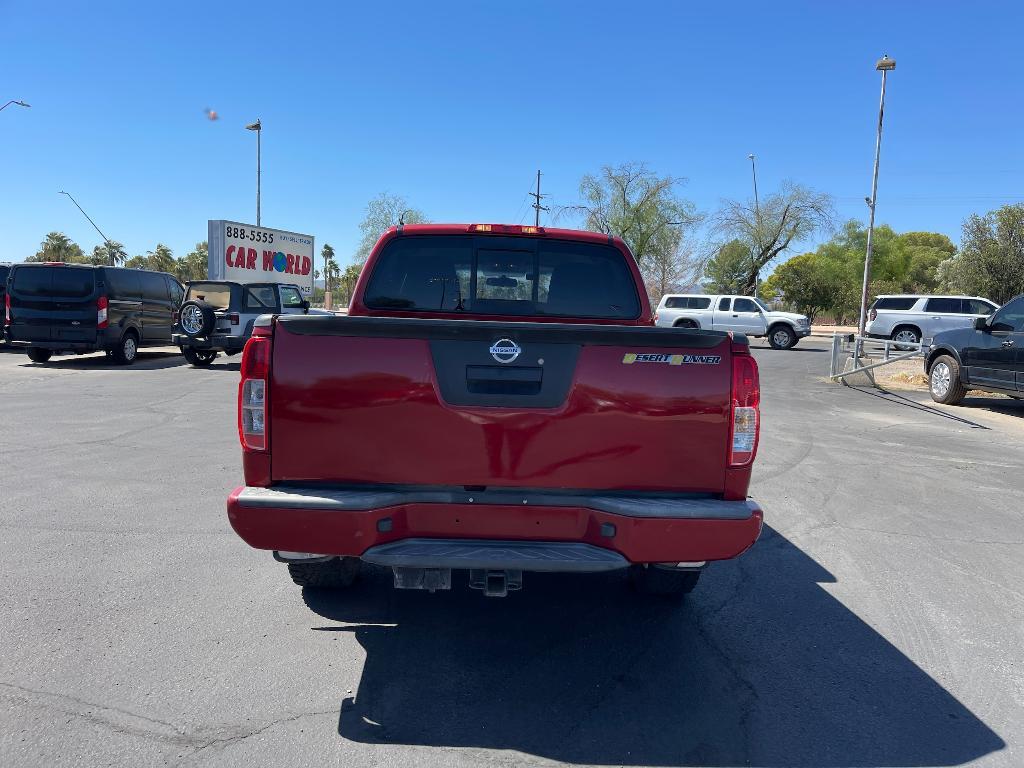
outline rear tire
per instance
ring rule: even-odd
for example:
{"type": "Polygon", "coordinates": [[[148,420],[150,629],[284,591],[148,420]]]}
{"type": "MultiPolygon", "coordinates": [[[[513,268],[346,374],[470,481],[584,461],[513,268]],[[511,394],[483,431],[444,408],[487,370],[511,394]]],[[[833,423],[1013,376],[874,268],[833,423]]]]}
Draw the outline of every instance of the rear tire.
{"type": "Polygon", "coordinates": [[[789,349],[796,345],[797,339],[795,332],[787,326],[783,325],[776,325],[769,329],[768,334],[768,340],[771,348],[780,350],[789,349]]]}
{"type": "Polygon", "coordinates": [[[684,570],[661,567],[654,565],[636,564],[629,567],[630,582],[633,588],[641,594],[680,598],[684,595],[690,593],[696,586],[702,572],[698,570],[684,570]]]}
{"type": "Polygon", "coordinates": [[[210,365],[217,356],[217,351],[203,351],[188,347],[182,347],[182,353],[187,363],[197,367],[206,367],[210,365]]]}
{"type": "Polygon", "coordinates": [[[112,350],[112,356],[115,363],[121,365],[130,365],[135,361],[138,351],[138,340],[134,332],[130,331],[123,335],[117,347],[112,350]]]}
{"type": "MultiPolygon", "coordinates": [[[[920,343],[921,339],[921,334],[920,330],[912,326],[900,326],[894,329],[890,338],[894,341],[903,342],[909,345],[916,345],[920,343]]],[[[908,351],[914,348],[911,346],[897,346],[896,348],[902,351],[908,351]]]]}
{"type": "Polygon", "coordinates": [[[29,348],[27,351],[27,355],[32,362],[43,364],[49,361],[52,355],[51,351],[47,349],[37,348],[29,348]]]}
{"type": "Polygon", "coordinates": [[[305,563],[288,563],[288,570],[293,582],[300,587],[319,589],[342,589],[351,586],[358,576],[361,562],[358,558],[350,557],[342,557],[323,562],[305,563]]]}
{"type": "Polygon", "coordinates": [[[929,391],[934,401],[943,404],[955,405],[960,403],[966,395],[966,390],[960,377],[959,365],[955,359],[948,355],[940,355],[933,362],[929,370],[929,391]]]}

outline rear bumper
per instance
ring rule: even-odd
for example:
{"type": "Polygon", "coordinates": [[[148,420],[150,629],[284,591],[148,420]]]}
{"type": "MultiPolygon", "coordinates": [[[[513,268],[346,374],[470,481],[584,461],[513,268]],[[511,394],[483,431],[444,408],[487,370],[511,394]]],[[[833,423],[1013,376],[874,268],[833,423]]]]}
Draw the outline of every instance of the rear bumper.
{"type": "Polygon", "coordinates": [[[446,544],[473,542],[464,568],[493,567],[497,561],[516,560],[520,570],[609,570],[633,563],[694,562],[729,559],[742,553],[757,540],[764,516],[757,502],[656,495],[601,495],[508,489],[479,492],[456,490],[262,488],[238,487],[229,497],[227,507],[230,524],[252,548],[358,557],[382,564],[381,553],[415,554],[417,567],[459,567],[445,563],[468,552],[464,545],[443,550],[446,544]]]}
{"type": "Polygon", "coordinates": [[[215,336],[208,338],[193,338],[181,333],[173,333],[172,338],[172,345],[186,348],[221,351],[241,351],[244,347],[248,337],[242,336],[215,336]]]}

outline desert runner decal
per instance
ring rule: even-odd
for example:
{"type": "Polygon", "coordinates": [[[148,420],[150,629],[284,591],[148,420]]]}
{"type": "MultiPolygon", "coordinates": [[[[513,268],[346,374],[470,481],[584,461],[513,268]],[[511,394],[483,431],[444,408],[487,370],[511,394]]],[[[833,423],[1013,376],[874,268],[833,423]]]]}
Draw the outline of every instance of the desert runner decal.
{"type": "Polygon", "coordinates": [[[709,365],[715,365],[720,364],[722,357],[717,355],[669,354],[639,353],[626,353],[622,359],[622,364],[647,363],[662,363],[672,365],[694,364],[709,365]]]}

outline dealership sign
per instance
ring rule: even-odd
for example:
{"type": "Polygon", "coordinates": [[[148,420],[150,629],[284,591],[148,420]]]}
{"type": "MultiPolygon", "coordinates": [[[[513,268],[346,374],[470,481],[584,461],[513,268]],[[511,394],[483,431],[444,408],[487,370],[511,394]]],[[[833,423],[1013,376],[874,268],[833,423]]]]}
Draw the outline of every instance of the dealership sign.
{"type": "Polygon", "coordinates": [[[312,295],[314,280],[314,237],[309,235],[264,228],[226,220],[208,220],[208,275],[210,279],[247,283],[267,282],[296,284],[305,295],[312,295]]]}

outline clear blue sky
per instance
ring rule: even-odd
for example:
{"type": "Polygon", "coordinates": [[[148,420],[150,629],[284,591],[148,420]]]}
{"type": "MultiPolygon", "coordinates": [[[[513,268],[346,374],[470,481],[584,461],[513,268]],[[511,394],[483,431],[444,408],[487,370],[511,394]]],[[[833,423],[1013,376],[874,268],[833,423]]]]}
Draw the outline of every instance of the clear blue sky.
{"type": "Polygon", "coordinates": [[[313,234],[347,259],[359,239],[357,226],[368,198],[383,190],[401,194],[436,221],[519,222],[537,167],[553,206],[574,203],[580,175],[620,161],[643,160],[655,171],[689,179],[682,192],[707,212],[722,198],[750,195],[749,152],[756,153],[762,195],[788,178],[835,195],[841,216],[865,218],[880,79],[872,65],[884,51],[899,61],[889,87],[878,209],[879,219],[901,230],[936,230],[956,239],[967,214],[1024,199],[1022,8],[1021,3],[861,2],[646,3],[642,2],[315,3],[289,2],[48,3],[0,0],[0,100],[25,99],[33,108],[9,107],[0,114],[0,260],[19,260],[33,253],[49,230],[62,230],[89,251],[100,239],[60,190],[70,190],[106,233],[136,255],[164,241],[180,256],[205,237],[207,218],[255,220],[255,136],[243,126],[258,117],[263,121],[263,224],[313,234]],[[203,117],[206,106],[220,112],[217,123],[203,117]]]}

